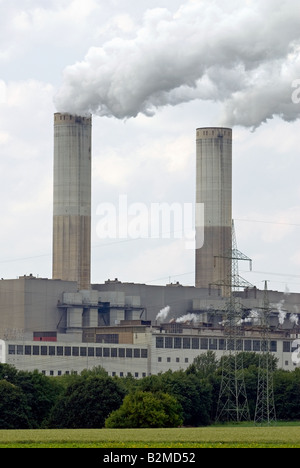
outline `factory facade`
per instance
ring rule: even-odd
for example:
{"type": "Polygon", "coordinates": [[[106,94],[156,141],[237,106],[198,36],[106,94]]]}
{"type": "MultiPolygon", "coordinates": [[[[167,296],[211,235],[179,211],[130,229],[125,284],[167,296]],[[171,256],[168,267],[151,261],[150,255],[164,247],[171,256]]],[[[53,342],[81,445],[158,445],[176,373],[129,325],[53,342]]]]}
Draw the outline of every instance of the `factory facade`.
{"type": "MultiPolygon", "coordinates": [[[[186,369],[196,357],[208,351],[214,351],[218,359],[229,350],[230,341],[224,332],[223,322],[225,314],[227,299],[216,290],[205,290],[173,284],[165,286],[152,286],[108,280],[104,285],[93,285],[93,289],[78,291],[76,282],[43,279],[31,276],[9,281],[0,281],[1,312],[0,347],[0,363],[7,363],[24,370],[38,370],[46,375],[53,376],[74,372],[79,373],[85,369],[101,366],[111,375],[124,376],[131,375],[138,378],[171,370],[186,369]],[[164,321],[157,320],[157,312],[169,304],[169,312],[164,321]]],[[[270,291],[269,295],[271,303],[270,330],[270,350],[278,360],[278,366],[286,370],[294,370],[293,353],[297,347],[296,342],[300,335],[295,312],[300,295],[291,294],[282,299],[282,293],[270,291]],[[280,313],[285,316],[285,320],[280,320],[280,313]]],[[[260,352],[262,340],[259,322],[253,311],[258,311],[263,304],[263,292],[254,289],[238,293],[235,298],[242,304],[244,320],[240,325],[239,337],[235,345],[239,351],[260,352]]]]}
{"type": "MultiPolygon", "coordinates": [[[[204,204],[204,243],[195,247],[195,286],[183,286],[178,283],[164,286],[153,286],[109,280],[102,284],[91,284],[91,138],[92,118],[59,113],[54,115],[54,195],[53,218],[53,279],[47,279],[25,276],[18,279],[0,281],[0,363],[12,364],[18,369],[35,370],[55,376],[101,366],[111,375],[124,376],[130,374],[137,378],[172,370],[186,369],[196,357],[208,351],[215,351],[218,360],[234,346],[236,350],[260,352],[262,346],[261,317],[265,299],[264,292],[251,287],[233,291],[232,266],[232,130],[220,128],[197,129],[196,197],[197,205],[204,204]],[[225,332],[226,308],[231,294],[239,304],[240,316],[238,337],[232,344],[225,332]]],[[[294,369],[293,355],[300,337],[299,314],[300,295],[270,291],[269,338],[271,351],[278,360],[279,367],[288,370],[294,369]]]]}
{"type": "MultiPolygon", "coordinates": [[[[60,335],[54,332],[35,332],[33,339],[12,339],[0,340],[0,362],[10,364],[21,370],[33,370],[37,369],[45,375],[53,376],[74,373],[79,373],[83,370],[101,366],[112,376],[124,377],[130,375],[136,378],[140,378],[172,370],[185,369],[192,364],[195,358],[208,351],[213,351],[219,360],[226,351],[229,343],[221,329],[212,329],[201,326],[174,324],[166,324],[159,326],[152,326],[150,322],[136,321],[127,321],[115,327],[99,327],[86,329],[83,333],[82,339],[75,341],[73,336],[70,342],[67,335],[60,335]]],[[[296,369],[293,360],[293,353],[297,347],[295,343],[298,335],[287,330],[276,330],[270,334],[270,351],[278,360],[278,366],[286,371],[296,369]]],[[[237,344],[239,351],[251,352],[260,352],[262,342],[259,330],[248,329],[244,330],[237,344]]]]}

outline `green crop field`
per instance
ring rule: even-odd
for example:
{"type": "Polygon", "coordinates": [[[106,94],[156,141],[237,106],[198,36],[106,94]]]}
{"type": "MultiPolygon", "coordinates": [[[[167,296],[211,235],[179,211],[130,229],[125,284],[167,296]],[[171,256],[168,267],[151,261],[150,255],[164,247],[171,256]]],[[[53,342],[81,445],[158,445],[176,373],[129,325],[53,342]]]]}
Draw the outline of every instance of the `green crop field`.
{"type": "Polygon", "coordinates": [[[226,448],[230,447],[245,448],[300,448],[300,426],[289,426],[261,427],[228,426],[201,428],[155,429],[133,429],[119,430],[111,429],[89,430],[16,430],[0,431],[0,448],[226,448]]]}

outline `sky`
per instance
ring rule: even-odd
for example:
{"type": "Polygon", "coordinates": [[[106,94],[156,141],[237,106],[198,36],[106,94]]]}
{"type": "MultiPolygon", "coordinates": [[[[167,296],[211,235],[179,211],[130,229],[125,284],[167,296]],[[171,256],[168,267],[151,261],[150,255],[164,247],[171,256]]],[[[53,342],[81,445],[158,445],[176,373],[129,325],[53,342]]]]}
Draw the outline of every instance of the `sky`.
{"type": "Polygon", "coordinates": [[[297,0],[117,0],[0,0],[0,269],[0,278],[9,279],[30,274],[51,279],[52,260],[53,114],[58,111],[93,115],[92,240],[92,283],[101,283],[108,279],[151,284],[179,283],[194,286],[195,271],[189,215],[195,204],[196,128],[210,126],[227,126],[233,128],[233,211],[238,249],[253,260],[253,270],[246,261],[239,264],[241,276],[260,289],[266,279],[271,290],[300,292],[300,161],[299,157],[300,77],[300,12],[297,0]],[[176,207],[178,217],[165,224],[155,215],[155,208],[164,203],[164,207],[176,207]]]}

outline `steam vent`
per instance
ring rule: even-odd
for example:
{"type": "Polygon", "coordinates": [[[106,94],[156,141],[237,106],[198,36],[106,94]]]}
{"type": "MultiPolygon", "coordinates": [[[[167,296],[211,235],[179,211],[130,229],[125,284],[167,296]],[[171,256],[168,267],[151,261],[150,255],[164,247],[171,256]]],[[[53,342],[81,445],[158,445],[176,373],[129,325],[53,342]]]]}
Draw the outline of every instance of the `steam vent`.
{"type": "Polygon", "coordinates": [[[53,279],[58,279],[77,282],[79,290],[90,289],[91,251],[91,137],[92,121],[91,117],[81,117],[68,114],[56,113],[54,117],[54,192],[53,221],[53,279]]]}

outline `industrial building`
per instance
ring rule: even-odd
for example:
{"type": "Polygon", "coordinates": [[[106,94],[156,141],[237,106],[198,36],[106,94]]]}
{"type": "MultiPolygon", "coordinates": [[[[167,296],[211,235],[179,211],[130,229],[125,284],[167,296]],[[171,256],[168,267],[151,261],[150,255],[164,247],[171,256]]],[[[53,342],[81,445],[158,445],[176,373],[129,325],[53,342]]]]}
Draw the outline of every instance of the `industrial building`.
{"type": "MultiPolygon", "coordinates": [[[[130,374],[137,378],[166,371],[187,368],[198,355],[209,350],[214,350],[219,359],[228,348],[228,340],[224,332],[224,317],[229,295],[233,293],[242,310],[239,326],[239,350],[260,352],[261,347],[261,324],[260,315],[264,302],[264,292],[243,283],[235,284],[237,277],[233,278],[233,261],[247,258],[235,249],[233,256],[232,203],[232,130],[223,128],[196,129],[196,201],[205,205],[204,245],[195,249],[195,286],[183,286],[178,283],[160,286],[121,282],[117,279],[108,280],[103,284],[91,284],[91,194],[92,118],[58,113],[54,115],[54,182],[53,231],[53,279],[24,276],[16,280],[0,280],[0,363],[9,363],[20,369],[32,370],[37,369],[47,375],[61,375],[101,365],[112,375],[124,376],[130,374]]],[[[270,291],[270,350],[278,359],[279,366],[287,370],[295,369],[292,359],[294,341],[300,337],[299,314],[300,294],[287,294],[270,291]]]]}

